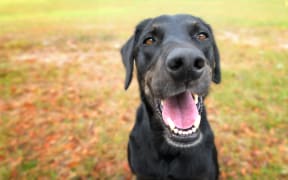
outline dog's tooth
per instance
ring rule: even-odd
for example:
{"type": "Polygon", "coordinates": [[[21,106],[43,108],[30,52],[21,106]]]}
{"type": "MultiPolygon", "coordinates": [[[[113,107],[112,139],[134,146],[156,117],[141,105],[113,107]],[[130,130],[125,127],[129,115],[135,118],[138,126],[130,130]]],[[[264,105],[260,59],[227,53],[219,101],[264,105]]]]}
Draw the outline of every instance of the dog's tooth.
{"type": "Polygon", "coordinates": [[[178,134],[178,129],[174,128],[173,131],[175,134],[178,134]]]}
{"type": "Polygon", "coordinates": [[[188,134],[192,134],[192,130],[191,128],[188,132],[188,134]]]}
{"type": "Polygon", "coordinates": [[[195,104],[198,104],[198,95],[196,94],[194,94],[194,98],[195,104]]]}
{"type": "Polygon", "coordinates": [[[195,129],[198,129],[200,124],[201,118],[201,117],[202,116],[198,115],[195,122],[194,123],[195,129]]]}
{"type": "Polygon", "coordinates": [[[171,130],[173,130],[175,127],[175,125],[171,118],[169,118],[167,119],[168,123],[168,124],[171,130]]]}
{"type": "Polygon", "coordinates": [[[175,126],[173,122],[169,124],[170,129],[172,130],[176,127],[175,126]]]}
{"type": "Polygon", "coordinates": [[[196,128],[192,128],[191,132],[192,130],[192,133],[195,133],[196,132],[196,128]]]}

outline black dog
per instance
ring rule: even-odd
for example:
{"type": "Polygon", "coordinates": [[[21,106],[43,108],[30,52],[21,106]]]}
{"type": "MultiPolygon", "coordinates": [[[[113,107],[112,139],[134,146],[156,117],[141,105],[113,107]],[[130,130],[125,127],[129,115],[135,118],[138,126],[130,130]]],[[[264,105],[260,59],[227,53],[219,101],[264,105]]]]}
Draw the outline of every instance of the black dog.
{"type": "Polygon", "coordinates": [[[128,151],[128,158],[131,169],[136,175],[138,179],[195,179],[207,180],[218,179],[219,171],[216,148],[214,144],[214,136],[206,117],[206,113],[203,101],[208,92],[209,86],[212,80],[216,83],[220,83],[221,78],[219,53],[210,26],[199,18],[189,15],[164,15],[151,19],[147,19],[141,22],[136,28],[135,33],[121,49],[122,58],[126,71],[125,89],[128,88],[132,78],[134,62],[135,61],[142,104],[138,108],[135,125],[130,135],[128,151]]]}

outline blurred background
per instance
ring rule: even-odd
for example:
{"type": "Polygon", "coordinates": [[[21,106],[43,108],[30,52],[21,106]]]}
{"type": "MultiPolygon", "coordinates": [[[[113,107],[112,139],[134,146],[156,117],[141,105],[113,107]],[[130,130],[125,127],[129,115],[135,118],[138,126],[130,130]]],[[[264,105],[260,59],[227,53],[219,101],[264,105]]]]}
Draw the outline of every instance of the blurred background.
{"type": "Polygon", "coordinates": [[[179,0],[175,1],[159,0],[44,0],[0,0],[0,158],[0,179],[133,179],[127,163],[126,150],[129,132],[133,125],[136,107],[139,102],[138,89],[135,77],[128,91],[124,92],[124,69],[120,58],[119,49],[133,32],[136,24],[144,18],[152,17],[162,14],[186,13],[200,16],[213,27],[221,56],[223,79],[221,84],[212,86],[211,93],[206,102],[210,122],[215,132],[221,170],[221,179],[288,179],[288,173],[288,67],[288,0],[240,0],[236,1],[224,0],[179,0]]]}

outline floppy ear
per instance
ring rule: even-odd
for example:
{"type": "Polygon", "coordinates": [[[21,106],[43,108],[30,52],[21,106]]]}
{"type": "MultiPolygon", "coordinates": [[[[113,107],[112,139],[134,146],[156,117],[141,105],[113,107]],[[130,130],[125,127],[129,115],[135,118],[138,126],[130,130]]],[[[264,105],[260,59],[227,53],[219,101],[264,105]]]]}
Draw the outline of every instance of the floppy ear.
{"type": "Polygon", "coordinates": [[[133,74],[134,61],[136,53],[136,45],[140,35],[143,29],[151,19],[145,19],[137,25],[134,35],[131,37],[129,39],[123,46],[121,49],[122,62],[123,62],[126,72],[125,85],[124,87],[126,91],[127,90],[131,82],[133,74]]]}
{"type": "Polygon", "coordinates": [[[134,62],[133,64],[134,56],[134,36],[131,36],[128,41],[125,43],[121,49],[122,62],[123,62],[126,72],[125,85],[124,87],[126,91],[127,90],[129,86],[132,79],[133,71],[134,62]]]}
{"type": "Polygon", "coordinates": [[[212,78],[213,82],[216,82],[214,83],[219,84],[221,81],[221,76],[220,61],[220,57],[217,45],[216,44],[214,39],[213,42],[214,40],[213,44],[214,58],[214,69],[212,78]]]}
{"type": "Polygon", "coordinates": [[[211,58],[211,60],[213,60],[214,61],[212,65],[213,65],[212,79],[214,83],[219,84],[221,81],[221,76],[220,61],[220,57],[219,53],[218,48],[215,41],[212,28],[211,29],[210,25],[206,24],[208,28],[212,34],[212,38],[213,54],[211,58]]]}

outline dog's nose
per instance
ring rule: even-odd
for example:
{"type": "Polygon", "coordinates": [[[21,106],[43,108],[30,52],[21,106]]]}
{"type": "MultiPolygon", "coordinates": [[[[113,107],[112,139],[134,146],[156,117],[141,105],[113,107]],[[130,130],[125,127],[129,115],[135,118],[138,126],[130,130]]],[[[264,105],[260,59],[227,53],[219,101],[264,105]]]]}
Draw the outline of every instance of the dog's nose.
{"type": "Polygon", "coordinates": [[[203,55],[199,52],[186,48],[177,48],[172,51],[168,56],[166,62],[166,68],[169,73],[175,80],[184,81],[196,80],[200,77],[204,70],[205,62],[203,55]]]}

